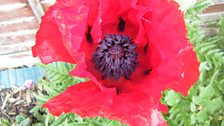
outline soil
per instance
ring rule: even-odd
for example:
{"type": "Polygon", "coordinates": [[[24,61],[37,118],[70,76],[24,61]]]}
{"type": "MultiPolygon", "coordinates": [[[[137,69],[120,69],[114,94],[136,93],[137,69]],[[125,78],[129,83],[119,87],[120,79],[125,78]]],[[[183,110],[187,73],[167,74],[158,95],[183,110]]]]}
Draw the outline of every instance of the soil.
{"type": "Polygon", "coordinates": [[[6,118],[10,120],[11,121],[13,121],[17,115],[21,114],[21,113],[27,116],[27,117],[31,117],[32,115],[30,112],[31,109],[37,105],[37,103],[36,99],[35,99],[33,94],[37,92],[37,87],[35,86],[31,87],[33,88],[27,89],[23,87],[17,87],[6,89],[0,89],[0,119],[2,118],[6,118]]]}

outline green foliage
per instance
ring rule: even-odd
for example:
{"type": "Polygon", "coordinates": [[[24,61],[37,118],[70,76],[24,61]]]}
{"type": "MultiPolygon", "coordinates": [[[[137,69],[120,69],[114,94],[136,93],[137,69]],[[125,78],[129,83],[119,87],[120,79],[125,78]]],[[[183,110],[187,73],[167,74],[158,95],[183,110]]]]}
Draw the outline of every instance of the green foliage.
{"type": "MultiPolygon", "coordinates": [[[[72,71],[75,66],[76,65],[71,64],[67,64],[62,62],[58,63],[53,63],[49,65],[45,65],[41,64],[38,66],[41,66],[43,68],[46,75],[49,80],[52,84],[53,85],[58,86],[56,85],[61,84],[63,89],[59,89],[59,90],[63,90],[67,88],[67,87],[79,82],[84,81],[87,79],[76,78],[78,77],[73,77],[69,75],[69,72],[72,71]]],[[[55,87],[52,88],[55,89],[55,87]]]]}
{"type": "Polygon", "coordinates": [[[10,124],[9,120],[7,119],[4,118],[0,119],[0,125],[5,126],[9,126],[10,124]]]}
{"type": "Polygon", "coordinates": [[[12,123],[11,124],[9,119],[5,119],[5,118],[0,119],[0,126],[30,126],[32,122],[31,122],[30,118],[27,117],[22,114],[18,115],[17,115],[15,119],[15,122],[12,123]]]}
{"type": "Polygon", "coordinates": [[[213,36],[206,37],[202,33],[200,27],[201,22],[198,16],[202,9],[208,5],[209,1],[200,1],[192,8],[188,10],[185,16],[185,20],[187,25],[188,31],[188,36],[195,48],[194,49],[197,53],[198,58],[201,63],[200,66],[200,76],[198,81],[190,90],[188,96],[184,97],[178,93],[171,90],[166,90],[163,94],[162,102],[170,108],[168,114],[163,114],[169,124],[173,126],[224,126],[224,80],[224,18],[214,24],[219,29],[219,33],[213,36]]]}
{"type": "Polygon", "coordinates": [[[120,122],[106,119],[104,118],[96,117],[92,119],[88,118],[82,118],[77,115],[72,113],[64,114],[58,117],[54,116],[51,115],[46,109],[42,109],[41,107],[45,102],[59,94],[63,92],[67,87],[87,80],[88,79],[83,79],[75,77],[69,75],[69,72],[73,70],[75,66],[75,65],[59,62],[58,63],[54,63],[47,65],[40,64],[40,66],[44,69],[46,76],[46,78],[42,80],[38,83],[39,92],[35,95],[36,99],[39,101],[39,105],[32,109],[30,112],[34,114],[38,121],[37,121],[38,126],[123,126],[120,122]],[[40,114],[40,110],[41,112],[43,114],[40,114]]]}
{"type": "Polygon", "coordinates": [[[176,126],[180,125],[180,126],[184,124],[189,124],[190,122],[190,115],[187,113],[190,112],[190,100],[189,100],[181,95],[180,93],[176,93],[175,91],[171,90],[167,90],[163,92],[163,96],[161,100],[161,102],[169,107],[169,112],[168,114],[164,114],[164,116],[168,123],[172,126],[176,126]]]}

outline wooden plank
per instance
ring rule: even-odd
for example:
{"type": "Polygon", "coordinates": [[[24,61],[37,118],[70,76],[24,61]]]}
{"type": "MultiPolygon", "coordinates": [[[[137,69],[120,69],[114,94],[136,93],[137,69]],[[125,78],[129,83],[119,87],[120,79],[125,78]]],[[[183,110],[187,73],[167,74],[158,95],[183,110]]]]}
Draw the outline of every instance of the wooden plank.
{"type": "Polygon", "coordinates": [[[25,17],[21,17],[9,20],[1,21],[0,20],[0,25],[8,25],[14,24],[18,23],[16,24],[21,23],[25,23],[36,20],[34,16],[33,15],[31,16],[25,17]]]}
{"type": "Polygon", "coordinates": [[[49,4],[45,3],[42,4],[42,5],[45,12],[47,11],[50,6],[49,4]]]}
{"type": "Polygon", "coordinates": [[[28,0],[28,2],[33,11],[34,14],[36,18],[39,23],[41,22],[41,18],[44,14],[44,11],[41,4],[40,4],[39,0],[28,0]]]}
{"type": "Polygon", "coordinates": [[[27,30],[23,30],[12,32],[0,33],[0,37],[5,37],[18,36],[23,36],[36,34],[37,29],[25,29],[27,30]]]}
{"type": "Polygon", "coordinates": [[[26,42],[15,44],[0,46],[0,55],[5,55],[15,53],[29,51],[31,50],[31,47],[36,43],[33,41],[28,41],[26,42]]]}
{"type": "Polygon", "coordinates": [[[210,6],[203,11],[203,14],[199,15],[200,20],[201,18],[202,23],[201,27],[202,33],[206,36],[212,36],[218,33],[219,32],[219,28],[215,27],[210,27],[210,23],[212,22],[214,23],[219,21],[224,15],[224,0],[213,0],[214,4],[210,6]]]}
{"type": "Polygon", "coordinates": [[[12,12],[11,11],[7,12],[0,12],[0,21],[5,21],[18,18],[23,17],[28,17],[33,16],[33,13],[30,7],[26,6],[15,10],[12,12]]]}
{"type": "Polygon", "coordinates": [[[212,36],[217,34],[218,32],[219,34],[219,28],[215,27],[209,27],[209,24],[205,24],[201,25],[201,30],[203,34],[203,35],[208,36],[212,36]]]}
{"type": "Polygon", "coordinates": [[[57,0],[42,0],[40,1],[45,12],[46,11],[47,11],[49,7],[53,5],[56,1],[57,0]]]}
{"type": "Polygon", "coordinates": [[[219,3],[224,2],[224,0],[213,0],[214,3],[219,3]]]}
{"type": "Polygon", "coordinates": [[[6,4],[0,5],[0,12],[12,12],[13,11],[24,7],[27,6],[27,3],[12,3],[10,4],[6,4]]]}
{"type": "Polygon", "coordinates": [[[222,6],[224,7],[224,4],[218,4],[218,7],[217,4],[214,5],[208,8],[204,11],[204,14],[199,15],[200,20],[201,18],[202,23],[201,27],[202,33],[206,36],[212,36],[218,33],[219,31],[219,29],[215,27],[209,27],[209,26],[212,21],[214,23],[219,21],[224,15],[224,8],[222,8],[222,6]]]}
{"type": "Polygon", "coordinates": [[[2,45],[6,45],[20,43],[28,41],[35,41],[35,34],[31,34],[33,35],[19,36],[12,36],[4,37],[0,37],[0,47],[2,45]]]}
{"type": "Polygon", "coordinates": [[[19,3],[27,3],[27,0],[0,0],[0,5],[6,4],[19,3]]]}
{"type": "Polygon", "coordinates": [[[34,19],[28,22],[16,23],[10,24],[0,25],[0,33],[9,32],[17,31],[27,29],[37,29],[39,27],[38,22],[34,19]]]}
{"type": "Polygon", "coordinates": [[[202,12],[204,13],[215,13],[224,11],[224,2],[220,3],[218,3],[210,6],[206,9],[202,12]]]}
{"type": "Polygon", "coordinates": [[[208,13],[199,15],[199,17],[205,25],[207,22],[216,21],[220,20],[224,15],[224,11],[222,12],[212,13],[208,13]]]}
{"type": "Polygon", "coordinates": [[[13,68],[24,66],[31,66],[39,62],[40,62],[37,58],[33,58],[32,56],[32,52],[30,51],[26,51],[28,52],[15,53],[7,55],[4,55],[0,56],[1,61],[0,64],[0,70],[4,69],[13,68]]]}

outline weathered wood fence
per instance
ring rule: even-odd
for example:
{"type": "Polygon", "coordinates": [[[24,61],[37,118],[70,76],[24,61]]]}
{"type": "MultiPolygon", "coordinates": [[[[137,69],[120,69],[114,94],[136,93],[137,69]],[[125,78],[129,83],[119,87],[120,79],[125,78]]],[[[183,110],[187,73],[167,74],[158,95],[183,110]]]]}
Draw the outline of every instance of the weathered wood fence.
{"type": "Polygon", "coordinates": [[[30,51],[30,47],[34,45],[35,39],[35,34],[39,26],[40,19],[44,12],[48,7],[50,5],[54,3],[54,0],[40,0],[42,1],[36,0],[0,0],[0,69],[13,68],[15,67],[28,66],[35,64],[38,60],[33,58],[30,51]]]}

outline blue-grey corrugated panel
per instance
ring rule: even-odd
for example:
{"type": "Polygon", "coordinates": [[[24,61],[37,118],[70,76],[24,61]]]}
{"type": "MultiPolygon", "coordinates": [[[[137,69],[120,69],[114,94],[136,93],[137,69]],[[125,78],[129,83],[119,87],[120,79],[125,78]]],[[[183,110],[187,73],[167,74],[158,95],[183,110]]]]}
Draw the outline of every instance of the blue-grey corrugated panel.
{"type": "Polygon", "coordinates": [[[43,77],[43,73],[40,67],[35,66],[33,67],[28,67],[30,68],[23,67],[25,68],[12,69],[1,71],[0,72],[0,87],[5,88],[9,88],[13,86],[22,86],[26,80],[34,80],[32,81],[36,82],[42,78],[43,77]]]}

